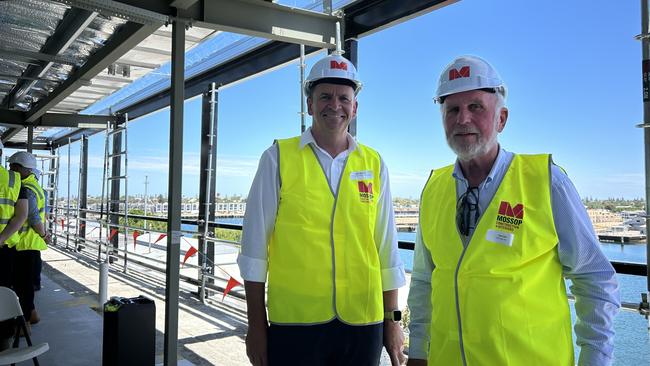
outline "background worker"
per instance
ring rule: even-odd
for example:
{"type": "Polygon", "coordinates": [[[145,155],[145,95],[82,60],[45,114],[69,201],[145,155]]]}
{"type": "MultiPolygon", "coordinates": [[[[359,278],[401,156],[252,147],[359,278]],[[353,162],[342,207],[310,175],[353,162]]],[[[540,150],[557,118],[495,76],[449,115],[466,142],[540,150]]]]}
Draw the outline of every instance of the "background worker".
{"type": "Polygon", "coordinates": [[[46,230],[45,219],[45,195],[36,178],[34,172],[36,168],[36,158],[30,153],[22,151],[16,153],[9,158],[10,169],[20,174],[22,186],[21,190],[27,198],[28,204],[28,215],[27,219],[19,230],[20,238],[15,248],[14,289],[19,298],[26,321],[32,324],[37,323],[40,319],[34,305],[34,282],[35,268],[39,263],[40,251],[46,250],[49,237],[46,230]]]}
{"type": "Polygon", "coordinates": [[[612,321],[619,308],[618,286],[613,268],[602,252],[588,216],[577,192],[566,174],[552,162],[550,155],[529,155],[513,154],[500,147],[496,137],[505,128],[509,113],[505,105],[506,87],[495,69],[483,59],[473,56],[464,56],[456,59],[443,70],[435,97],[441,108],[443,124],[449,146],[458,157],[455,164],[433,171],[422,193],[419,224],[409,300],[411,313],[409,365],[443,365],[575,365],[570,314],[564,278],[571,280],[571,292],[575,297],[577,345],[581,348],[578,365],[610,365],[612,358],[614,331],[612,321]]]}
{"type": "Polygon", "coordinates": [[[397,249],[397,239],[387,170],[377,151],[359,143],[347,132],[350,121],[356,116],[357,106],[356,96],[361,86],[355,67],[349,60],[335,54],[321,59],[313,66],[305,84],[308,112],[313,117],[312,126],[300,136],[279,140],[263,153],[248,198],[243,227],[242,249],[238,262],[245,284],[248,312],[247,354],[254,365],[378,365],[384,344],[394,365],[402,361],[403,334],[398,322],[397,289],[405,284],[404,270],[397,249]],[[268,274],[268,322],[265,308],[265,283],[268,274]]]}
{"type": "MultiPolygon", "coordinates": [[[[18,243],[19,237],[17,232],[27,217],[28,202],[21,189],[21,180],[19,174],[8,170],[0,165],[0,286],[12,288],[14,261],[14,256],[15,250],[12,248],[18,243]]],[[[13,322],[11,321],[0,322],[0,350],[9,346],[9,340],[14,331],[13,322]]],[[[4,146],[0,141],[0,157],[1,159],[4,146]]]]}

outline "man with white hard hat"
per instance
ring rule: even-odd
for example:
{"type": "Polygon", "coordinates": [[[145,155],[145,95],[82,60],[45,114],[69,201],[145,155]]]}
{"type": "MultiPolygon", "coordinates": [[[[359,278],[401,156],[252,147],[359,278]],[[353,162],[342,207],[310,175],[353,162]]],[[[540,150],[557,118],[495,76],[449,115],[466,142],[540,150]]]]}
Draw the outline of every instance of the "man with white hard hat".
{"type": "Polygon", "coordinates": [[[553,163],[549,154],[529,155],[517,154],[503,150],[496,138],[506,125],[509,110],[505,107],[506,87],[498,73],[487,61],[475,56],[464,56],[456,59],[445,68],[439,80],[436,99],[440,106],[447,142],[457,156],[455,164],[433,171],[422,193],[419,224],[408,304],[411,311],[409,365],[560,365],[575,365],[570,314],[564,278],[571,279],[577,317],[575,331],[580,352],[578,365],[608,365],[612,362],[613,335],[612,320],[619,307],[618,287],[613,268],[601,251],[589,218],[577,192],[564,171],[553,163]]]}
{"type": "Polygon", "coordinates": [[[46,228],[45,215],[46,196],[35,176],[37,166],[35,157],[30,152],[20,151],[8,158],[11,170],[20,174],[22,186],[21,190],[28,199],[28,217],[19,231],[20,238],[15,248],[14,288],[19,298],[22,310],[26,321],[32,324],[38,323],[40,319],[34,305],[34,287],[36,270],[40,263],[40,252],[47,249],[49,238],[46,228]]]}
{"type": "MultiPolygon", "coordinates": [[[[13,283],[14,257],[15,250],[13,248],[18,242],[19,238],[18,231],[25,220],[27,216],[28,203],[26,198],[21,191],[21,181],[20,176],[16,173],[8,170],[0,165],[0,286],[7,287],[12,287],[13,283]]],[[[5,322],[0,322],[0,351],[9,347],[9,339],[13,333],[13,322],[7,321],[5,322]]],[[[0,141],[0,158],[1,158],[4,147],[0,141]]]]}
{"type": "Polygon", "coordinates": [[[397,289],[405,284],[405,275],[398,251],[387,169],[376,151],[356,141],[348,132],[348,125],[357,113],[356,95],[362,87],[354,64],[335,53],[318,61],[311,70],[304,86],[307,97],[308,113],[313,117],[312,126],[300,136],[277,140],[262,156],[248,198],[243,228],[242,247],[238,262],[245,285],[248,308],[247,354],[253,365],[378,365],[384,344],[395,366],[402,362],[403,335],[399,322],[401,315],[397,301],[397,289]],[[265,309],[265,282],[268,274],[268,320],[265,309]]]}

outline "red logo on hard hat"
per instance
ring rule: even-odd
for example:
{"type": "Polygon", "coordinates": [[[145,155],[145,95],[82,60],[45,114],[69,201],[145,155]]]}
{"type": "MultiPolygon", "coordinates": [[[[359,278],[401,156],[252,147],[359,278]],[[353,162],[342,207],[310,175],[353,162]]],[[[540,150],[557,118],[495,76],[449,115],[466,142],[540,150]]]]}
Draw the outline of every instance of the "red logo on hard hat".
{"type": "Polygon", "coordinates": [[[449,79],[450,81],[458,78],[466,77],[470,77],[470,68],[469,66],[465,66],[460,69],[461,70],[453,69],[449,70],[449,79]]]}
{"type": "Polygon", "coordinates": [[[344,61],[338,62],[334,60],[331,60],[330,63],[330,68],[333,69],[339,69],[348,71],[347,70],[347,63],[344,61]]]}

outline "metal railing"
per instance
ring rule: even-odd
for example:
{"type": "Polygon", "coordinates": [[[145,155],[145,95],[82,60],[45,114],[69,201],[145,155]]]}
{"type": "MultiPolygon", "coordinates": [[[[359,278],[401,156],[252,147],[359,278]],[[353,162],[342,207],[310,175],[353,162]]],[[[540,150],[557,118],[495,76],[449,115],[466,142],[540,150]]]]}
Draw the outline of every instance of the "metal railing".
{"type": "MultiPolygon", "coordinates": [[[[222,282],[228,280],[205,271],[199,266],[185,263],[184,267],[200,270],[200,275],[198,279],[183,275],[180,276],[181,280],[199,286],[199,293],[205,293],[205,288],[217,291],[223,291],[225,287],[209,283],[206,278],[222,282]]],[[[113,247],[106,250],[110,249],[111,255],[115,255],[122,259],[126,253],[138,259],[129,258],[129,260],[147,268],[160,271],[164,273],[166,262],[140,254],[113,247]],[[164,266],[154,265],[159,264],[164,266]]],[[[647,264],[630,262],[610,261],[617,274],[647,277],[647,264]]],[[[197,225],[197,231],[180,230],[184,233],[191,234],[197,238],[202,238],[208,242],[228,244],[238,246],[239,243],[213,237],[210,231],[207,236],[198,232],[198,226],[204,224],[204,220],[190,219],[181,219],[182,224],[197,225]]],[[[71,233],[75,240],[84,242],[90,249],[94,249],[101,253],[102,245],[110,246],[111,244],[102,240],[95,240],[78,237],[75,233],[71,233]]],[[[206,226],[210,229],[226,229],[242,231],[242,225],[208,221],[206,226]]],[[[151,233],[166,234],[166,231],[159,231],[136,226],[132,226],[124,224],[110,224],[115,228],[141,231],[151,233]]],[[[151,222],[168,222],[166,217],[143,215],[129,214],[129,219],[144,220],[151,222]]],[[[626,310],[631,310],[645,315],[643,301],[640,303],[622,302],[622,307],[626,310]]],[[[415,243],[409,241],[398,241],[398,249],[415,250],[415,243]]],[[[75,216],[66,217],[70,219],[100,223],[100,228],[105,219],[98,219],[90,217],[80,218],[75,216]]],[[[88,214],[100,215],[102,211],[86,209],[79,209],[88,214]]],[[[214,266],[217,265],[209,258],[203,258],[214,266]]],[[[118,214],[104,211],[104,215],[118,214]]],[[[236,296],[243,298],[242,294],[232,293],[236,296]]],[[[199,256],[206,254],[198,252],[199,256]]],[[[573,296],[569,294],[569,298],[573,299],[573,296]]],[[[60,210],[66,211],[65,207],[60,210]]]]}

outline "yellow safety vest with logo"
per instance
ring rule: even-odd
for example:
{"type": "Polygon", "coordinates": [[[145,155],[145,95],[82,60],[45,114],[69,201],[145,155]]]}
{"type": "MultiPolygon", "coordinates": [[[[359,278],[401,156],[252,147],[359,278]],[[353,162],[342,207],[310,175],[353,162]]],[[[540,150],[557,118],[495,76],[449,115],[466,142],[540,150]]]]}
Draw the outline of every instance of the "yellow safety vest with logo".
{"type": "Polygon", "coordinates": [[[300,137],[277,141],[279,157],[280,184],[279,203],[274,230],[268,244],[268,309],[270,322],[278,324],[314,324],[325,323],[337,318],[344,323],[356,325],[376,324],[383,322],[383,301],[380,262],[374,237],[378,197],[380,190],[380,168],[381,160],[377,152],[361,144],[348,156],[335,196],[311,144],[300,148],[300,137]]]}
{"type": "Polygon", "coordinates": [[[574,365],[574,358],[569,307],[557,248],[558,240],[551,207],[550,155],[515,155],[503,180],[488,207],[482,215],[468,244],[464,249],[456,223],[456,182],[452,175],[454,167],[450,166],[433,171],[422,194],[420,216],[420,227],[424,244],[431,254],[435,267],[431,276],[432,319],[430,333],[429,365],[480,365],[519,366],[552,365],[565,366],[574,365]]]}
{"type": "MultiPolygon", "coordinates": [[[[18,173],[8,170],[0,166],[0,232],[5,228],[14,215],[14,208],[19,196],[21,185],[20,177],[18,173]]],[[[17,231],[4,242],[10,248],[16,246],[19,240],[19,235],[17,231]]]]}
{"type": "MultiPolygon", "coordinates": [[[[19,231],[20,233],[20,240],[16,247],[16,251],[33,250],[38,250],[40,251],[48,249],[45,241],[31,226],[27,219],[23,224],[19,231]]],[[[28,177],[22,180],[22,185],[31,190],[35,194],[37,201],[37,206],[39,211],[39,215],[42,223],[45,224],[45,195],[33,173],[28,176],[28,177]]]]}

